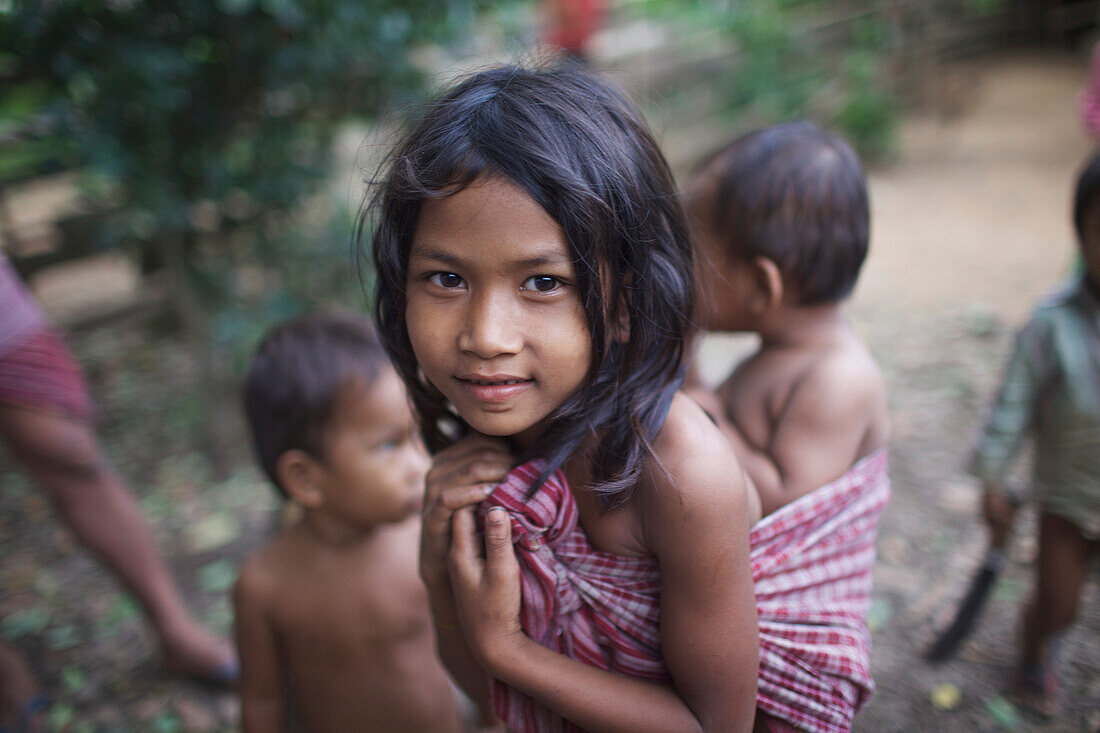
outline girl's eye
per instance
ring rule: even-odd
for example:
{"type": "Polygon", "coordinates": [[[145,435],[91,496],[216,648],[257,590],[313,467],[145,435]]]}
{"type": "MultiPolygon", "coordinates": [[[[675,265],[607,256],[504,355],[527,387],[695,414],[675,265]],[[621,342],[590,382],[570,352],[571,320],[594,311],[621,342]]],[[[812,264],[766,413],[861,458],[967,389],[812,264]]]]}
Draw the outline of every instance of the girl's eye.
{"type": "Polygon", "coordinates": [[[448,272],[436,272],[429,276],[429,281],[442,287],[450,289],[461,287],[463,284],[462,278],[457,274],[448,272]]]}
{"type": "Polygon", "coordinates": [[[548,292],[553,290],[562,284],[560,280],[554,276],[542,275],[538,275],[528,278],[523,284],[520,289],[529,290],[533,290],[539,292],[548,292]]]}

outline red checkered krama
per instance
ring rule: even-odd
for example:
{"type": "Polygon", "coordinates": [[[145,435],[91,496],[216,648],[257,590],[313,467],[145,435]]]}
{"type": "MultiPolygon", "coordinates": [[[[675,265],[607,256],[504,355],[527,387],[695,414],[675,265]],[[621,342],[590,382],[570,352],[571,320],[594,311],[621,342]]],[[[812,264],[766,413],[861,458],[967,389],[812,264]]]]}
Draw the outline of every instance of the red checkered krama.
{"type": "MultiPolygon", "coordinates": [[[[757,698],[758,709],[775,722],[810,732],[837,733],[850,730],[852,718],[874,690],[869,667],[870,640],[864,619],[869,606],[876,525],[889,496],[886,452],[882,450],[862,460],[840,479],[801,498],[762,520],[750,534],[750,555],[755,585],[761,638],[761,657],[757,698]]],[[[544,464],[535,460],[514,469],[481,506],[482,518],[489,507],[501,506],[509,511],[521,574],[521,625],[531,638],[546,647],[604,670],[645,680],[668,681],[659,639],[660,574],[655,558],[630,558],[593,550],[578,523],[577,507],[561,472],[554,474],[529,500],[526,493],[544,464]]],[[[581,730],[520,692],[494,680],[491,691],[493,708],[513,732],[545,733],[581,730]]]]}

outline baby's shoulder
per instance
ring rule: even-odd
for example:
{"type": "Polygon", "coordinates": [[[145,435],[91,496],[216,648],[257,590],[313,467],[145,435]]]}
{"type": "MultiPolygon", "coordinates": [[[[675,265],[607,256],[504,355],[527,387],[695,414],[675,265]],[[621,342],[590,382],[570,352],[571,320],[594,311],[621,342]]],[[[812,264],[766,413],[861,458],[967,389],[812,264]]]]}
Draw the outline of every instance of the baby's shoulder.
{"type": "Polygon", "coordinates": [[[846,339],[822,353],[819,358],[811,360],[798,380],[796,387],[801,398],[809,397],[838,406],[845,405],[866,405],[884,401],[886,396],[885,381],[878,365],[861,341],[854,337],[846,339]]]}

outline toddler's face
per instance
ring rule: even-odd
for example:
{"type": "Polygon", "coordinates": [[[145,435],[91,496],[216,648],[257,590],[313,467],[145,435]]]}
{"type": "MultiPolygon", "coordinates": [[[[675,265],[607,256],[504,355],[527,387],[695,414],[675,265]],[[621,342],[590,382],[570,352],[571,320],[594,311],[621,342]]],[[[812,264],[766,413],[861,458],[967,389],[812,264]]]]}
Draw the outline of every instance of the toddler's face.
{"type": "Polygon", "coordinates": [[[571,255],[562,229],[524,190],[497,178],[483,178],[455,195],[423,203],[409,255],[406,320],[411,343],[424,376],[447,398],[472,429],[491,436],[516,436],[521,442],[535,439],[545,427],[549,415],[583,385],[591,359],[591,339],[577,286],[571,255]]]}
{"type": "Polygon", "coordinates": [[[707,330],[732,332],[753,330],[753,324],[747,305],[752,283],[751,270],[748,264],[728,253],[726,245],[707,223],[710,213],[705,210],[711,193],[704,182],[696,182],[696,193],[688,203],[687,210],[698,261],[698,279],[696,311],[701,326],[707,330]]]}
{"type": "Polygon", "coordinates": [[[421,443],[403,384],[394,370],[388,366],[374,383],[355,382],[341,388],[331,423],[325,432],[325,455],[320,462],[324,499],[321,511],[358,526],[368,527],[402,521],[419,512],[422,503],[424,480],[430,461],[421,443]]]}

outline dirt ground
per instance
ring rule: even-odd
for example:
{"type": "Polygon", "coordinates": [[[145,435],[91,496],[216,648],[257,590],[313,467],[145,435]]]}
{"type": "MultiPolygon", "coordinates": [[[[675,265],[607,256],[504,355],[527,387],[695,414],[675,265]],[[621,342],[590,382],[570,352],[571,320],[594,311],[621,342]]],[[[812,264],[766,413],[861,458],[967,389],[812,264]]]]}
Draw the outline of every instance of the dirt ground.
{"type": "MultiPolygon", "coordinates": [[[[856,731],[1096,731],[1100,726],[1100,596],[1094,571],[1085,590],[1080,621],[1066,635],[1061,666],[1063,713],[1047,723],[1017,711],[1001,695],[1013,658],[1016,619],[1029,590],[1035,544],[1033,518],[1025,511],[1013,541],[1011,558],[975,634],[955,660],[936,668],[919,658],[936,625],[954,605],[983,554],[985,538],[977,517],[977,488],[961,471],[968,445],[997,381],[1011,334],[1037,297],[1069,272],[1074,249],[1067,211],[1072,178],[1090,146],[1077,121],[1073,100],[1085,76],[1083,59],[1050,53],[1017,53],[945,69],[943,109],[921,112],[902,123],[897,160],[870,175],[874,216],[872,252],[851,311],[889,379],[893,420],[892,467],[894,498],[882,522],[873,611],[875,696],[856,721],[856,731]],[[953,685],[959,694],[955,709],[938,709],[930,697],[936,685],[953,685]]],[[[233,697],[158,675],[153,644],[133,604],[57,523],[42,498],[0,452],[0,632],[26,653],[54,701],[49,728],[74,732],[234,730],[237,712],[233,697]]],[[[132,482],[195,611],[212,627],[227,631],[231,622],[226,593],[241,557],[263,540],[272,526],[275,501],[241,449],[241,470],[221,481],[185,438],[197,422],[195,401],[181,387],[193,377],[177,343],[133,328],[98,330],[72,338],[72,346],[88,370],[102,409],[102,439],[117,467],[132,482]]],[[[712,339],[706,346],[706,372],[716,378],[746,346],[746,339],[712,339]]]]}

